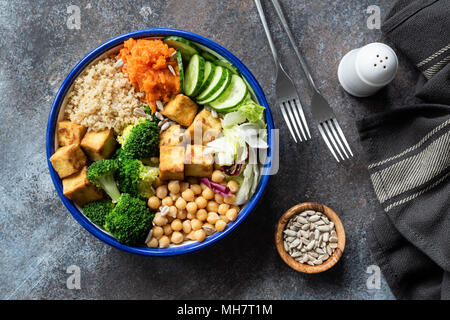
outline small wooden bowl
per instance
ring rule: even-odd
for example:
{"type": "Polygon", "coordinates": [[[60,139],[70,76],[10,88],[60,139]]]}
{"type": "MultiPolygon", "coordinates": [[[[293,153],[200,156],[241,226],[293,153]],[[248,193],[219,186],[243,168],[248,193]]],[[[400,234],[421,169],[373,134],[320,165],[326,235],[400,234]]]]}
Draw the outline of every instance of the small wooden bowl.
{"type": "Polygon", "coordinates": [[[323,272],[329,269],[337,263],[342,255],[345,247],[345,233],[343,225],[336,213],[327,206],[311,202],[302,203],[295,206],[286,211],[279,220],[276,229],[275,236],[275,240],[278,253],[285,263],[289,265],[293,269],[297,271],[310,274],[323,272]],[[298,213],[300,213],[307,210],[312,210],[324,213],[335,225],[338,241],[338,246],[330,257],[326,261],[319,265],[312,266],[307,264],[300,263],[290,256],[288,252],[285,251],[283,243],[283,232],[287,224],[292,216],[298,213]]]}

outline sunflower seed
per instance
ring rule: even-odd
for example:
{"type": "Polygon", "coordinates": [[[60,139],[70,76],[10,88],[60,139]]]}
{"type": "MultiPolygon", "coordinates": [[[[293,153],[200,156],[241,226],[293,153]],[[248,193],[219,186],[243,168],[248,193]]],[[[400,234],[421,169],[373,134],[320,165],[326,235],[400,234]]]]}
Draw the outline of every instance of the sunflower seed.
{"type": "Polygon", "coordinates": [[[299,215],[303,217],[304,217],[308,216],[308,212],[306,211],[303,212],[299,215]]]}
{"type": "Polygon", "coordinates": [[[320,235],[320,231],[317,229],[315,229],[314,234],[314,239],[317,241],[318,240],[320,235]]]}
{"type": "Polygon", "coordinates": [[[311,257],[318,258],[319,256],[319,254],[315,252],[310,252],[308,253],[311,257]]]}
{"type": "Polygon", "coordinates": [[[309,228],[310,231],[314,230],[315,226],[314,223],[310,223],[309,228]]]}
{"type": "Polygon", "coordinates": [[[309,224],[305,224],[300,228],[303,230],[307,230],[311,227],[310,226],[309,224]]]}
{"type": "Polygon", "coordinates": [[[318,221],[314,223],[316,227],[321,225],[325,225],[325,222],[321,220],[318,221]]]}
{"type": "Polygon", "coordinates": [[[333,243],[338,242],[338,241],[337,237],[336,237],[333,236],[329,238],[329,242],[333,243]]]}
{"type": "Polygon", "coordinates": [[[297,250],[301,250],[303,246],[303,244],[301,241],[300,243],[297,247],[297,250]]]}
{"type": "Polygon", "coordinates": [[[153,233],[153,229],[150,229],[150,230],[144,243],[147,243],[152,237],[153,233]]]}
{"type": "Polygon", "coordinates": [[[156,103],[157,109],[161,111],[161,112],[164,111],[164,107],[163,103],[159,100],[157,100],[156,103]]]}
{"type": "Polygon", "coordinates": [[[296,239],[296,237],[288,236],[290,237],[286,237],[285,241],[289,243],[290,243],[296,239]]]}
{"type": "Polygon", "coordinates": [[[118,59],[114,65],[115,68],[121,68],[124,64],[124,63],[122,59],[119,59],[119,61],[118,59]]]}
{"type": "Polygon", "coordinates": [[[302,253],[297,251],[298,252],[294,252],[291,256],[294,258],[296,258],[302,256],[302,253]]]}
{"type": "Polygon", "coordinates": [[[303,247],[300,251],[303,253],[307,252],[306,251],[305,247],[304,249],[303,247]]]}
{"type": "Polygon", "coordinates": [[[157,118],[162,121],[163,119],[164,121],[164,118],[160,112],[155,112],[155,114],[154,114],[156,118],[157,118]]]}
{"type": "Polygon", "coordinates": [[[329,234],[330,233],[327,232],[323,233],[323,240],[324,242],[328,242],[329,240],[329,234]]]}
{"type": "Polygon", "coordinates": [[[312,231],[309,236],[309,240],[314,240],[315,238],[314,234],[312,231]]]}
{"type": "Polygon", "coordinates": [[[287,242],[285,242],[283,243],[285,251],[288,252],[289,251],[289,247],[287,242]]]}
{"type": "Polygon", "coordinates": [[[315,243],[315,241],[313,240],[307,245],[306,250],[309,251],[313,248],[313,247],[315,243]]]}
{"type": "Polygon", "coordinates": [[[322,215],[321,220],[328,224],[329,223],[329,219],[327,217],[323,216],[322,215]]]}
{"type": "Polygon", "coordinates": [[[160,209],[160,214],[161,216],[165,216],[167,215],[169,211],[169,207],[167,206],[161,206],[160,209]]]}
{"type": "Polygon", "coordinates": [[[284,233],[285,234],[289,236],[295,237],[297,234],[296,232],[288,229],[283,231],[284,233]]]}
{"type": "Polygon", "coordinates": [[[319,254],[323,254],[326,252],[324,250],[320,248],[316,248],[315,251],[315,252],[319,254]]]}
{"type": "Polygon", "coordinates": [[[328,246],[327,244],[326,249],[327,254],[331,256],[331,255],[333,252],[333,251],[329,245],[328,246]]]}
{"type": "Polygon", "coordinates": [[[304,245],[307,246],[309,245],[310,241],[308,239],[304,238],[301,239],[301,240],[304,245]]]}
{"type": "Polygon", "coordinates": [[[318,226],[317,229],[322,232],[326,232],[330,231],[330,227],[328,226],[318,226]]]}
{"type": "Polygon", "coordinates": [[[298,217],[298,222],[302,223],[303,224],[308,224],[308,220],[306,218],[299,216],[298,217]]]}
{"type": "Polygon", "coordinates": [[[311,216],[315,214],[315,211],[311,210],[308,210],[304,212],[307,212],[308,215],[311,216]]]}
{"type": "Polygon", "coordinates": [[[320,216],[318,215],[312,215],[314,216],[310,216],[308,219],[308,221],[312,222],[316,222],[316,221],[320,220],[320,216]]]}
{"type": "Polygon", "coordinates": [[[216,232],[215,228],[214,228],[207,226],[202,226],[203,229],[208,236],[214,234],[216,232]]]}
{"type": "Polygon", "coordinates": [[[323,261],[319,259],[317,259],[312,262],[316,265],[319,265],[323,263],[323,261]]]}
{"type": "MultiPolygon", "coordinates": [[[[309,238],[309,231],[300,230],[299,232],[301,236],[305,238],[309,238]]],[[[298,237],[298,234],[297,235],[298,237]]]]}
{"type": "Polygon", "coordinates": [[[212,117],[214,118],[218,118],[218,115],[216,111],[212,109],[211,112],[212,117]]]}
{"type": "Polygon", "coordinates": [[[306,263],[312,266],[314,266],[314,263],[311,261],[309,261],[306,263]]]}
{"type": "Polygon", "coordinates": [[[165,123],[161,126],[161,131],[165,131],[166,130],[170,127],[171,123],[167,122],[165,123]]]}
{"type": "Polygon", "coordinates": [[[332,222],[329,223],[330,230],[334,228],[334,223],[332,222]]]}
{"type": "Polygon", "coordinates": [[[334,231],[331,231],[330,235],[332,236],[336,236],[337,238],[337,234],[336,231],[332,230],[334,231]]]}
{"type": "Polygon", "coordinates": [[[337,243],[330,243],[329,246],[331,249],[336,249],[338,245],[337,243]]]}
{"type": "Polygon", "coordinates": [[[289,247],[292,248],[297,247],[301,242],[302,241],[298,238],[295,239],[295,240],[290,243],[289,247]]]}
{"type": "Polygon", "coordinates": [[[324,255],[320,255],[319,258],[320,260],[325,261],[329,258],[329,255],[327,254],[322,254],[324,255]]]}

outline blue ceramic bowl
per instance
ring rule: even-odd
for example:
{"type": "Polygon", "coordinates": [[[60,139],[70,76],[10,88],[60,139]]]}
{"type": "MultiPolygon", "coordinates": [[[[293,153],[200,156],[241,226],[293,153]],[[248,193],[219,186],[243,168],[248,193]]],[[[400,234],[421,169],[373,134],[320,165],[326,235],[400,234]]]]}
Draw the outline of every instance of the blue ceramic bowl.
{"type": "Polygon", "coordinates": [[[267,185],[272,161],[272,130],[274,126],[272,116],[264,94],[257,80],[242,62],[226,49],[212,41],[194,33],[173,29],[157,28],[134,31],[114,38],[99,46],[84,57],[71,71],[62,84],[56,96],[51,109],[47,125],[46,148],[49,171],[58,194],[64,204],[72,215],[80,224],[97,238],[110,245],[124,251],[136,254],[151,256],[167,256],[178,255],[202,249],[220,240],[232,232],[254,209],[261,197],[267,185]],[[222,232],[218,232],[206,238],[204,242],[197,242],[161,249],[156,249],[144,247],[131,247],[120,243],[108,234],[89,221],[71,201],[63,195],[62,182],[48,160],[55,151],[55,126],[59,118],[60,110],[66,95],[76,77],[93,61],[107,52],[119,46],[126,40],[130,38],[165,37],[171,35],[183,37],[211,50],[225,58],[236,66],[251,88],[260,104],[266,107],[266,119],[268,131],[268,140],[269,148],[267,158],[267,163],[264,168],[257,190],[238,216],[237,220],[232,223],[222,232]]]}

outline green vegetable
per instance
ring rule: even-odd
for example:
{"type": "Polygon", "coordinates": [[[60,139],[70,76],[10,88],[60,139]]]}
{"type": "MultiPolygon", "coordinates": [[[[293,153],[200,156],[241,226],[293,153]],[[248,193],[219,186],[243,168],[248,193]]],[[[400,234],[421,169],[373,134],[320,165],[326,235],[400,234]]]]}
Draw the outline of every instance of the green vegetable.
{"type": "Polygon", "coordinates": [[[150,213],[145,202],[139,199],[133,197],[128,194],[122,194],[113,210],[106,216],[105,224],[104,228],[109,232],[121,243],[133,246],[143,244],[148,233],[152,225],[154,214],[150,213]]]}
{"type": "Polygon", "coordinates": [[[255,122],[263,119],[265,107],[262,106],[257,104],[251,100],[246,100],[245,102],[238,107],[239,112],[243,114],[247,119],[247,120],[251,122],[255,122]]]}
{"type": "Polygon", "coordinates": [[[91,183],[97,187],[102,189],[109,195],[111,199],[115,202],[119,199],[120,193],[118,189],[114,179],[114,175],[118,168],[118,161],[114,160],[103,159],[93,163],[88,167],[87,174],[88,179],[91,183]]]}
{"type": "Polygon", "coordinates": [[[117,138],[122,147],[122,155],[129,158],[136,159],[155,157],[159,157],[159,134],[160,130],[155,120],[144,120],[135,125],[131,125],[125,128],[121,135],[117,138]]]}
{"type": "Polygon", "coordinates": [[[118,180],[119,188],[122,193],[127,193],[134,197],[149,198],[154,194],[154,191],[152,185],[155,180],[158,176],[158,169],[143,165],[141,161],[134,159],[129,159],[125,158],[121,159],[119,169],[118,176],[118,180]]]}
{"type": "Polygon", "coordinates": [[[104,227],[106,216],[111,212],[114,207],[113,203],[109,201],[105,200],[100,200],[89,203],[83,207],[83,211],[84,215],[90,219],[93,223],[102,228],[104,227]]]}

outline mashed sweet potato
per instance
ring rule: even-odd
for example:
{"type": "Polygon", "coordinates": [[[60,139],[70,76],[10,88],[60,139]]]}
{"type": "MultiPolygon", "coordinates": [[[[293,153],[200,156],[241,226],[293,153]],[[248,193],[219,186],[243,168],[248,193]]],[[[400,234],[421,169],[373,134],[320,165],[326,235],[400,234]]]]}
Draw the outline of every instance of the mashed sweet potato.
{"type": "Polygon", "coordinates": [[[121,49],[117,59],[121,59],[124,63],[122,70],[127,75],[136,91],[146,93],[141,99],[149,105],[153,113],[156,111],[156,101],[167,102],[171,97],[180,92],[180,82],[178,74],[178,67],[176,59],[173,55],[176,50],[169,47],[160,40],[134,39],[131,38],[123,43],[125,48],[121,49]],[[171,72],[169,65],[175,73],[175,75],[171,72]]]}

